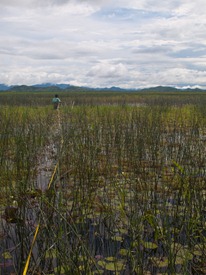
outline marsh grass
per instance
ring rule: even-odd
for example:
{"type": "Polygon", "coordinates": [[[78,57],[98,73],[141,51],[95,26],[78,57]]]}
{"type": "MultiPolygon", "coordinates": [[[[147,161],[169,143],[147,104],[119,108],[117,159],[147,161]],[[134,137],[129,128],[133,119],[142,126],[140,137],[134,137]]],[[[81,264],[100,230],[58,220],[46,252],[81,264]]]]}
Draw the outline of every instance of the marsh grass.
{"type": "Polygon", "coordinates": [[[114,105],[103,104],[78,106],[73,104],[62,107],[59,113],[52,113],[51,108],[6,107],[0,110],[0,118],[2,122],[0,154],[1,168],[1,210],[9,207],[18,211],[17,220],[11,220],[13,216],[8,217],[3,224],[5,229],[9,229],[12,245],[2,240],[4,251],[12,252],[16,273],[21,274],[29,251],[36,223],[40,221],[40,228],[30,264],[30,273],[53,274],[204,274],[205,266],[205,151],[206,129],[205,111],[200,104],[179,106],[177,98],[175,105],[162,104],[162,100],[150,97],[150,106],[135,106],[127,103],[127,97],[124,97],[124,104],[118,102],[114,105]],[[53,157],[58,168],[50,189],[43,192],[38,191],[35,179],[37,175],[38,161],[47,144],[54,145],[53,157]]]}

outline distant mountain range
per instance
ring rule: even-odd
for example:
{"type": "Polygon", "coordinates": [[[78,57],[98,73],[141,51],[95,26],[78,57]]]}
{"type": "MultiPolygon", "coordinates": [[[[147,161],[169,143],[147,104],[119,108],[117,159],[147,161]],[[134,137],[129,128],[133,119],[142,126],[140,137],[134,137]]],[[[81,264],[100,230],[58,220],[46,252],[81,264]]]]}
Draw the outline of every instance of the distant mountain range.
{"type": "Polygon", "coordinates": [[[128,92],[136,91],[155,92],[165,92],[186,91],[192,91],[196,92],[201,91],[206,91],[206,90],[201,89],[197,88],[192,89],[192,88],[183,89],[179,89],[174,87],[162,86],[153,87],[140,89],[126,89],[113,86],[114,87],[104,88],[99,88],[81,87],[75,86],[68,84],[63,84],[45,83],[41,83],[43,84],[27,85],[10,85],[0,84],[0,91],[35,91],[44,90],[49,91],[50,89],[55,90],[80,90],[107,91],[128,92]]]}
{"type": "Polygon", "coordinates": [[[27,87],[32,88],[42,88],[55,87],[61,89],[66,89],[73,86],[69,85],[70,84],[59,84],[45,83],[41,83],[43,84],[27,85],[10,85],[0,84],[0,91],[4,91],[16,89],[20,89],[29,88],[27,87]]]}

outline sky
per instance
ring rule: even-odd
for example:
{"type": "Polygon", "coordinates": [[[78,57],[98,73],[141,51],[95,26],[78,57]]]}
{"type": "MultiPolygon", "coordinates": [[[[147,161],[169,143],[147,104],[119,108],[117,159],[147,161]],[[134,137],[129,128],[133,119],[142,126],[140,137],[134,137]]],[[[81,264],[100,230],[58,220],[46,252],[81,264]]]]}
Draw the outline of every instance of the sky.
{"type": "Polygon", "coordinates": [[[162,85],[183,88],[206,88],[206,0],[200,0],[191,1],[185,0],[86,0],[0,0],[0,83],[8,85],[31,85],[43,83],[62,83],[79,86],[96,87],[116,87],[137,89],[162,85]]]}

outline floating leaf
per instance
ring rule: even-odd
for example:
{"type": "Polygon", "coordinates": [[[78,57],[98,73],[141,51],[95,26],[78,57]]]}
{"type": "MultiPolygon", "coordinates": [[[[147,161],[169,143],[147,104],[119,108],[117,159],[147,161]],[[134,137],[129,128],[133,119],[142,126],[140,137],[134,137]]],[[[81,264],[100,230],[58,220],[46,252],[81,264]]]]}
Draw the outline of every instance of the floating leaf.
{"type": "Polygon", "coordinates": [[[127,256],[128,254],[128,250],[126,249],[120,249],[119,254],[122,256],[127,256]]]}
{"type": "Polygon", "coordinates": [[[121,236],[114,236],[110,238],[113,239],[111,240],[122,242],[123,241],[123,237],[121,236]]]}
{"type": "Polygon", "coordinates": [[[81,271],[84,271],[85,270],[85,266],[84,265],[81,265],[77,268],[81,271]]]}
{"type": "Polygon", "coordinates": [[[111,271],[120,271],[124,269],[125,268],[125,264],[123,262],[119,261],[118,262],[114,262],[106,263],[105,269],[111,271]]]}
{"type": "Polygon", "coordinates": [[[155,266],[161,268],[167,267],[168,265],[168,258],[164,257],[159,258],[157,257],[151,257],[150,259],[155,266]]]}
{"type": "Polygon", "coordinates": [[[114,257],[106,257],[105,260],[112,262],[116,261],[116,258],[114,257]]]}
{"type": "Polygon", "coordinates": [[[176,259],[175,264],[184,264],[185,262],[193,259],[193,257],[192,253],[191,253],[188,251],[180,251],[180,253],[178,253],[176,259]]]}
{"type": "Polygon", "coordinates": [[[151,242],[142,242],[142,246],[143,244],[144,248],[149,249],[155,249],[159,246],[155,243],[151,242]]]}
{"type": "Polygon", "coordinates": [[[199,244],[195,245],[193,253],[194,255],[199,256],[203,255],[204,252],[205,254],[205,246],[202,244],[199,244]]]}
{"type": "Polygon", "coordinates": [[[176,254],[176,259],[175,263],[178,264],[184,264],[185,262],[186,261],[191,260],[193,259],[193,255],[189,250],[187,246],[183,246],[179,243],[174,243],[171,247],[172,252],[175,254],[176,254]]]}
{"type": "Polygon", "coordinates": [[[100,260],[99,262],[98,260],[98,265],[102,267],[103,268],[105,268],[106,262],[104,260],[100,260]]]}
{"type": "Polygon", "coordinates": [[[6,259],[12,259],[12,256],[10,252],[3,252],[2,255],[3,258],[6,259]]]}
{"type": "Polygon", "coordinates": [[[128,234],[128,229],[120,228],[119,231],[121,234],[128,234]]]}
{"type": "Polygon", "coordinates": [[[114,257],[109,257],[105,258],[110,262],[101,261],[98,261],[98,265],[106,269],[106,270],[113,271],[117,271],[115,272],[123,270],[125,267],[125,265],[123,261],[122,260],[116,261],[118,260],[114,257]]]}

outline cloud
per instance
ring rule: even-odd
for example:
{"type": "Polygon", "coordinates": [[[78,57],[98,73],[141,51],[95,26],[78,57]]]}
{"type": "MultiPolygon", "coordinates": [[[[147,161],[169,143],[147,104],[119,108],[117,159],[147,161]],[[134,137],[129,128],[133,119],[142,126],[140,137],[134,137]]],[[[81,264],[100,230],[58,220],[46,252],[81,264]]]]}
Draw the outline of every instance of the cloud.
{"type": "Polygon", "coordinates": [[[87,75],[91,77],[96,77],[109,78],[124,77],[125,73],[127,73],[127,69],[126,68],[122,63],[117,64],[113,64],[104,61],[92,67],[90,71],[89,71],[87,75]]]}
{"type": "Polygon", "coordinates": [[[14,0],[16,1],[10,0],[1,0],[0,5],[1,6],[6,6],[23,7],[35,7],[40,6],[57,5],[62,5],[66,3],[71,2],[70,0],[46,0],[42,1],[38,0],[14,0]]]}
{"type": "Polygon", "coordinates": [[[200,85],[204,85],[206,67],[205,63],[206,49],[206,35],[205,31],[206,21],[203,9],[206,5],[200,0],[194,2],[170,0],[163,1],[145,0],[141,1],[131,0],[104,1],[84,0],[47,0],[43,1],[37,0],[1,0],[0,5],[0,83],[19,84],[33,84],[41,82],[55,82],[78,83],[78,85],[100,86],[141,87],[153,85],[200,85]]]}

